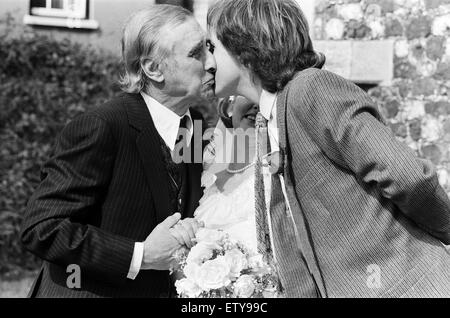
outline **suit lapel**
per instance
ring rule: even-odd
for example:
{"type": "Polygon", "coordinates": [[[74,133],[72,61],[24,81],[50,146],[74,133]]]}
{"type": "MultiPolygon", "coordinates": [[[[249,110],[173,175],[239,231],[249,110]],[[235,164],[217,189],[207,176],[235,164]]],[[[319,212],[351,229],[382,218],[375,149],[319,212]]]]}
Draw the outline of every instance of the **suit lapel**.
{"type": "Polygon", "coordinates": [[[157,223],[160,223],[174,211],[169,211],[168,175],[164,163],[158,133],[144,100],[140,94],[126,94],[124,95],[130,125],[139,131],[136,141],[137,148],[142,161],[143,167],[154,202],[156,213],[157,223]]]}
{"type": "MultiPolygon", "coordinates": [[[[284,169],[283,169],[287,195],[291,207],[294,222],[293,226],[297,228],[299,236],[297,237],[299,247],[304,257],[305,257],[308,268],[314,280],[318,294],[325,299],[327,296],[326,289],[322,273],[320,269],[311,238],[308,223],[305,215],[297,196],[296,190],[292,180],[294,180],[291,162],[288,160],[289,156],[289,151],[287,125],[287,109],[289,101],[288,98],[289,89],[294,80],[292,80],[280,94],[277,103],[277,123],[279,130],[279,146],[283,157],[284,169]]],[[[294,105],[297,107],[301,107],[301,105],[294,105]]],[[[301,71],[297,76],[301,76],[301,71]]]]}

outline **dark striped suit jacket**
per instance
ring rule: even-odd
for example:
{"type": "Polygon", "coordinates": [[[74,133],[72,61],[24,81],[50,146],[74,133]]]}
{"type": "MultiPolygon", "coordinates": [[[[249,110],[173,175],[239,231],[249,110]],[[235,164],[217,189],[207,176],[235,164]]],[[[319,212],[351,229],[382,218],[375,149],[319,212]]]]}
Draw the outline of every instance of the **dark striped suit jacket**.
{"type": "MultiPolygon", "coordinates": [[[[145,103],[140,94],[122,94],[121,96],[86,114],[79,116],[66,126],[57,140],[55,155],[43,166],[41,183],[29,201],[22,231],[22,241],[27,249],[44,260],[44,264],[31,292],[31,296],[42,297],[167,297],[172,284],[167,271],[141,271],[135,280],[127,279],[135,242],[144,240],[158,224],[174,212],[169,210],[168,176],[163,161],[158,133],[145,103]],[[69,274],[66,270],[69,264],[77,264],[81,270],[81,289],[68,289],[66,283],[69,274]]],[[[186,189],[183,217],[192,216],[202,194],[200,183],[202,164],[188,164],[184,177],[186,189]]],[[[191,110],[193,120],[202,120],[201,114],[191,110]]],[[[190,146],[199,145],[193,141],[190,146]]]]}
{"type": "Polygon", "coordinates": [[[284,283],[287,287],[287,295],[294,297],[314,297],[319,295],[326,297],[419,297],[450,296],[450,256],[442,243],[450,244],[450,200],[438,181],[433,165],[427,161],[416,158],[412,150],[395,139],[389,128],[383,122],[378,110],[369,96],[355,85],[332,73],[316,69],[308,69],[299,73],[279,95],[277,103],[278,124],[280,132],[280,147],[287,163],[284,168],[288,196],[292,208],[295,227],[285,226],[292,223],[286,213],[278,223],[286,225],[275,229],[275,241],[287,236],[295,239],[295,230],[300,238],[299,243],[279,261],[291,258],[299,264],[295,267],[285,264],[284,283]]]}

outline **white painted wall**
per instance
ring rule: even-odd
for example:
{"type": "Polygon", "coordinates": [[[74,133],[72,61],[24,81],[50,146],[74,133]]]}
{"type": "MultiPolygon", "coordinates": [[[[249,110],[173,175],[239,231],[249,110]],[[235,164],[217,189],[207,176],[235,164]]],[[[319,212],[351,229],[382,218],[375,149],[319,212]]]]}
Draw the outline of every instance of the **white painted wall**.
{"type": "MultiPolygon", "coordinates": [[[[95,47],[109,51],[117,55],[121,55],[120,48],[120,42],[123,24],[130,14],[149,5],[154,3],[154,0],[91,0],[91,19],[95,19],[99,24],[99,30],[93,31],[83,31],[71,29],[59,28],[34,28],[39,32],[49,34],[57,39],[66,38],[86,44],[90,44],[95,47]]],[[[21,24],[25,15],[28,14],[29,6],[29,0],[0,0],[0,19],[4,17],[6,13],[11,13],[17,23],[21,24]]]]}

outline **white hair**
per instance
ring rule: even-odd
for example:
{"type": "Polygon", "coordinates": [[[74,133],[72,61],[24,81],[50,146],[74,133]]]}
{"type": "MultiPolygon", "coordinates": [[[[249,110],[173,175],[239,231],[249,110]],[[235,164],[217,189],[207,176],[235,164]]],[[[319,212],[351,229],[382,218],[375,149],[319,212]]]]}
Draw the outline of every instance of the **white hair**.
{"type": "Polygon", "coordinates": [[[150,6],[133,14],[127,21],[123,29],[122,46],[122,56],[125,67],[125,72],[120,81],[121,86],[124,91],[130,93],[140,93],[146,86],[147,79],[142,67],[143,63],[146,59],[151,59],[155,67],[162,64],[168,55],[168,51],[160,42],[166,28],[178,26],[188,19],[192,17],[192,13],[180,6],[159,4],[150,6]]]}

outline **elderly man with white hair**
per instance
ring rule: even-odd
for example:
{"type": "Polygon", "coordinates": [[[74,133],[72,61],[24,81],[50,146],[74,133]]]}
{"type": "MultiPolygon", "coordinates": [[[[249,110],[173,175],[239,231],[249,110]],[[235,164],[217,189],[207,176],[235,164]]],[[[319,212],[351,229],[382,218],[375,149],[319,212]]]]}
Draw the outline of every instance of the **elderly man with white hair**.
{"type": "Polygon", "coordinates": [[[44,260],[42,268],[30,293],[31,297],[170,297],[172,287],[169,272],[174,252],[183,246],[190,247],[196,231],[201,225],[191,217],[202,194],[201,179],[202,165],[191,160],[175,160],[181,158],[188,159],[194,146],[202,143],[193,139],[194,124],[202,120],[202,116],[191,108],[200,99],[214,95],[215,61],[209,49],[205,34],[190,12],[182,7],[167,5],[154,5],[133,15],[124,28],[122,50],[126,72],[121,82],[125,93],[92,111],[78,117],[68,124],[57,139],[54,155],[42,168],[42,180],[28,204],[21,235],[23,243],[28,250],[44,260]]]}

